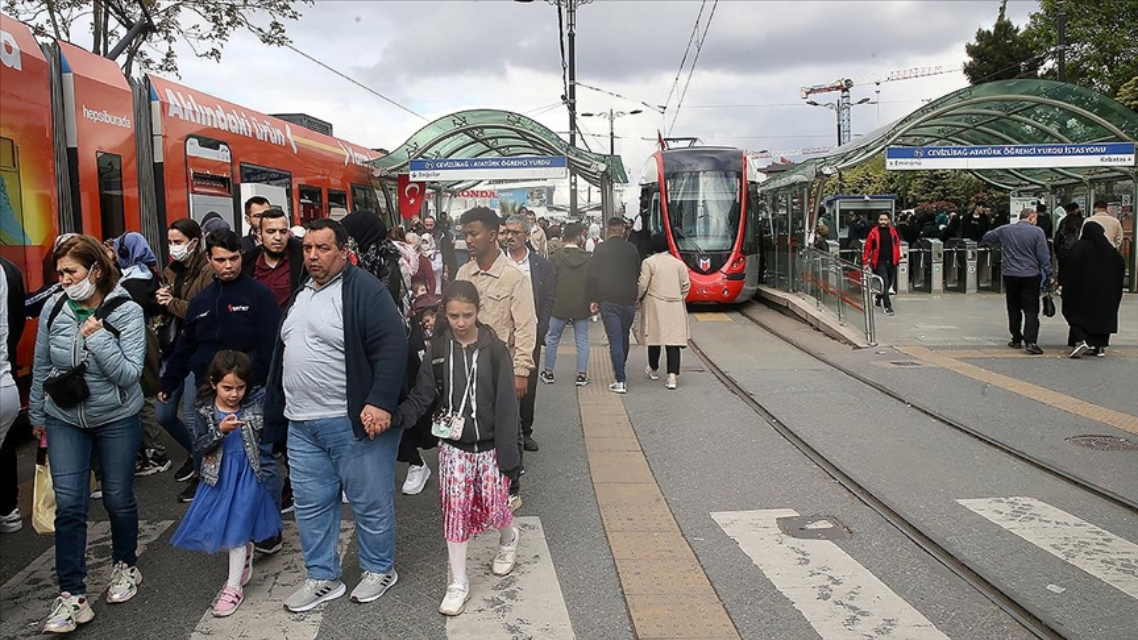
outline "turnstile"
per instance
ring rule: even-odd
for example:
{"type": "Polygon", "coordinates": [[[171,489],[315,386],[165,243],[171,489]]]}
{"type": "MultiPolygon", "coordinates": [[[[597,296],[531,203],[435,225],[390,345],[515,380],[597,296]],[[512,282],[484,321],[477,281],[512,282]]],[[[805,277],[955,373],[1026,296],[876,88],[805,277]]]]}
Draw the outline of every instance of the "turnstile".
{"type": "Polygon", "coordinates": [[[947,241],[944,247],[944,262],[943,267],[944,289],[948,291],[956,291],[964,293],[975,293],[977,289],[977,243],[972,240],[961,238],[954,238],[947,241]]]}
{"type": "MultiPolygon", "coordinates": [[[[921,276],[919,282],[914,284],[914,289],[930,293],[942,293],[944,289],[944,275],[943,271],[944,253],[943,243],[939,239],[923,238],[918,241],[922,255],[921,276]]],[[[915,270],[911,270],[911,274],[916,276],[915,270]]]]}

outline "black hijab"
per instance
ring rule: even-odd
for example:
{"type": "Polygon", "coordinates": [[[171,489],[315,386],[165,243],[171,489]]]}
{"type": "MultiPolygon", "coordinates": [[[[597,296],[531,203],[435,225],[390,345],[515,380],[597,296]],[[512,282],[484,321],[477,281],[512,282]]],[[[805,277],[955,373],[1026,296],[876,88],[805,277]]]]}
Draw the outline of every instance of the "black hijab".
{"type": "Polygon", "coordinates": [[[649,254],[652,255],[669,251],[669,247],[666,232],[658,232],[650,237],[648,245],[649,254]]]}
{"type": "Polygon", "coordinates": [[[358,210],[342,218],[341,223],[348,232],[349,236],[355,241],[361,252],[365,252],[373,246],[386,239],[388,231],[385,223],[382,218],[373,211],[367,210],[358,210]]]}
{"type": "Polygon", "coordinates": [[[1065,260],[1060,265],[1059,278],[1062,288],[1063,314],[1069,324],[1082,327],[1087,333],[1103,335],[1117,332],[1118,309],[1121,302],[1126,261],[1106,238],[1104,227],[1094,222],[1086,222],[1082,229],[1082,238],[1072,246],[1065,260]]]}

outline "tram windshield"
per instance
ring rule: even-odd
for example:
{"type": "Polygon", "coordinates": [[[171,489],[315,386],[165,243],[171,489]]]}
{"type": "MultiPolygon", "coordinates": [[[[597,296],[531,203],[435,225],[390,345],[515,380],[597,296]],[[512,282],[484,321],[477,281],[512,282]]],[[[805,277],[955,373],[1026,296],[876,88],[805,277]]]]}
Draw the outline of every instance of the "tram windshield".
{"type": "Polygon", "coordinates": [[[707,252],[716,251],[731,251],[738,235],[740,219],[740,203],[739,190],[741,182],[741,173],[728,171],[691,171],[666,174],[665,180],[668,217],[677,248],[681,251],[707,252]]]}

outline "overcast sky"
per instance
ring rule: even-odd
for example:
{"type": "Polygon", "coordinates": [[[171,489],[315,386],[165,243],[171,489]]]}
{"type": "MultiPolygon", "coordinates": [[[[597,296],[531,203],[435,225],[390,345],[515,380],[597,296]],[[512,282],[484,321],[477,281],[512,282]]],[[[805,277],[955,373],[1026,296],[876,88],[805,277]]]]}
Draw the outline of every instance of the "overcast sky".
{"type": "MultiPolygon", "coordinates": [[[[720,0],[676,122],[678,95],[687,79],[686,69],[663,117],[650,111],[616,120],[617,147],[634,182],[660,128],[673,136],[698,136],[706,143],[776,151],[832,146],[836,138],[835,112],[802,104],[798,88],[846,77],[861,78],[914,67],[959,64],[966,59],[964,47],[979,27],[991,27],[998,10],[999,0],[758,1],[720,0]]],[[[299,21],[288,26],[294,46],[429,119],[466,108],[500,108],[528,114],[560,133],[568,130],[566,109],[557,106],[562,89],[556,8],[540,0],[527,4],[504,0],[460,1],[317,1],[299,21]]],[[[333,123],[337,136],[365,146],[395,148],[425,123],[287,49],[262,47],[253,37],[238,35],[227,44],[221,64],[181,56],[182,83],[262,112],[305,112],[333,123]]],[[[577,80],[652,104],[664,104],[674,83],[701,1],[598,0],[579,8],[577,24],[577,80]]],[[[967,85],[962,72],[904,81],[854,87],[853,99],[880,99],[880,104],[853,107],[854,135],[902,116],[929,100],[967,85]]],[[[579,112],[631,110],[643,105],[579,88],[579,112]]],[[[608,121],[583,117],[581,124],[593,149],[608,149],[608,121]]],[[[1011,0],[1008,15],[1019,25],[1037,5],[1033,0],[1011,0]]],[[[713,3],[706,3],[704,25],[713,3]]],[[[816,100],[837,99],[834,93],[816,100]]]]}

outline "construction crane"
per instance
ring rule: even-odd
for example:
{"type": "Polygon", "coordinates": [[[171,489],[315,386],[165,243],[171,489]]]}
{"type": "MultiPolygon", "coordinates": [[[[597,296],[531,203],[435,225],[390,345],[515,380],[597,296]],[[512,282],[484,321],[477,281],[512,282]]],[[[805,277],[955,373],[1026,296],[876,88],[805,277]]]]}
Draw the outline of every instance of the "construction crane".
{"type": "MultiPolygon", "coordinates": [[[[959,72],[963,69],[963,63],[953,65],[945,65],[930,67],[920,67],[891,71],[883,76],[877,75],[856,79],[842,78],[830,83],[800,87],[801,98],[814,106],[823,106],[836,110],[838,123],[838,146],[844,145],[850,142],[852,129],[851,118],[851,102],[850,91],[853,87],[874,84],[879,87],[884,83],[959,72]],[[833,92],[840,92],[839,101],[832,105],[822,104],[809,100],[810,96],[833,92]]],[[[859,104],[868,103],[869,99],[865,97],[859,104]]]]}

